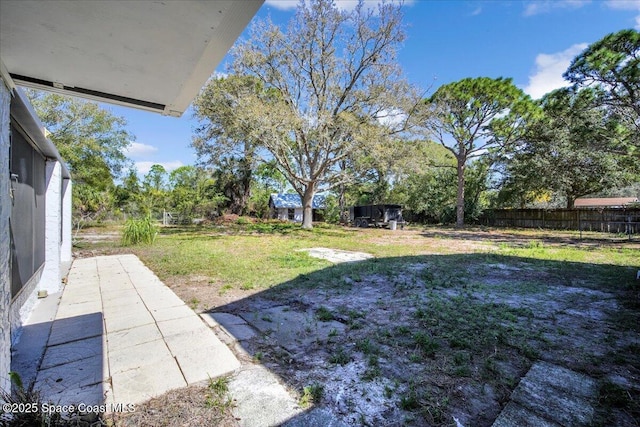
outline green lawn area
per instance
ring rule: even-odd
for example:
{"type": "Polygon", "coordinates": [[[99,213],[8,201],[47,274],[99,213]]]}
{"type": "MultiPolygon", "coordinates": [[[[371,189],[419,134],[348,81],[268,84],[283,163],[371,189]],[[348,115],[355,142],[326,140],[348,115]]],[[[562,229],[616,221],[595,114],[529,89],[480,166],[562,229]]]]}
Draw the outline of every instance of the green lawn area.
{"type": "Polygon", "coordinates": [[[521,378],[536,361],[543,360],[576,370],[599,380],[601,387],[594,425],[606,425],[612,419],[621,425],[640,416],[640,386],[636,381],[640,370],[640,283],[634,277],[640,265],[640,244],[636,241],[610,241],[595,233],[580,237],[572,232],[470,228],[460,230],[444,227],[415,227],[403,230],[369,229],[319,226],[310,231],[280,222],[201,227],[162,228],[154,245],[123,248],[118,242],[80,243],[79,248],[86,253],[134,252],[193,309],[220,311],[266,319],[259,310],[284,307],[309,322],[302,334],[312,334],[330,321],[340,322],[342,326],[295,349],[300,356],[285,354],[272,337],[258,340],[252,349],[262,362],[269,363],[287,384],[304,396],[315,390],[314,403],[332,409],[332,399],[324,399],[316,384],[323,384],[325,395],[331,396],[346,386],[334,381],[347,371],[357,376],[348,411],[360,414],[365,422],[375,425],[399,418],[407,425],[448,426],[454,414],[464,414],[472,425],[489,427],[521,378]],[[375,257],[366,261],[337,265],[310,256],[304,250],[317,247],[366,252],[375,257]],[[357,405],[362,396],[375,400],[378,407],[392,408],[386,416],[357,405]]]}
{"type": "MultiPolygon", "coordinates": [[[[155,244],[151,246],[135,246],[130,249],[141,257],[161,279],[187,275],[208,276],[212,282],[221,282],[230,287],[241,289],[265,289],[290,280],[302,274],[306,274],[328,267],[332,263],[310,257],[300,249],[319,247],[366,252],[381,260],[392,261],[392,258],[423,255],[473,253],[525,258],[534,260],[581,263],[600,266],[603,277],[608,277],[607,266],[636,267],[640,264],[640,244],[592,244],[598,234],[592,232],[585,241],[579,241],[576,233],[522,230],[488,230],[472,229],[475,240],[465,239],[464,232],[458,233],[455,229],[435,227],[392,232],[385,229],[360,229],[323,225],[317,226],[311,231],[301,229],[294,224],[266,223],[227,227],[190,227],[161,229],[155,244]]],[[[119,248],[119,243],[97,245],[107,252],[119,248]]]]}

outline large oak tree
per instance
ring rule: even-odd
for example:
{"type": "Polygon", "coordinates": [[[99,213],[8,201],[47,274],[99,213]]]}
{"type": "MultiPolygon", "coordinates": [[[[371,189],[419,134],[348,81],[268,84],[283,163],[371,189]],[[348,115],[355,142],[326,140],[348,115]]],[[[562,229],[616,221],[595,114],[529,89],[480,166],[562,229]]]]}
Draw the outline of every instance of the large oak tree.
{"type": "Polygon", "coordinates": [[[253,142],[275,159],[280,170],[294,189],[300,194],[303,202],[303,228],[312,228],[311,203],[317,191],[335,187],[348,180],[348,170],[339,166],[358,150],[370,150],[371,142],[380,143],[403,129],[409,111],[417,98],[411,96],[412,90],[404,80],[395,55],[405,36],[401,26],[401,6],[382,2],[374,11],[362,2],[352,11],[341,10],[330,0],[300,1],[296,14],[285,31],[267,19],[254,24],[250,38],[235,48],[232,68],[236,76],[248,76],[261,84],[240,93],[227,92],[225,102],[234,106],[233,117],[227,116],[221,128],[229,135],[253,142]]]}

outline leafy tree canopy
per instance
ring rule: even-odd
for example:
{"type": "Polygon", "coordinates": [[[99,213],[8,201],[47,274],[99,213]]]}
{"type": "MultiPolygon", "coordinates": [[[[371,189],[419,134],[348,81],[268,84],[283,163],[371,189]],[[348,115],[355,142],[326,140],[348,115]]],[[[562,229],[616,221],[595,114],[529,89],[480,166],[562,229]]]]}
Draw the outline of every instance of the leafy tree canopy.
{"type": "Polygon", "coordinates": [[[571,208],[576,198],[626,184],[633,176],[633,169],[637,174],[638,168],[633,166],[630,158],[613,153],[608,149],[619,136],[617,123],[608,113],[607,108],[599,104],[597,90],[588,88],[583,90],[560,89],[545,95],[541,101],[544,114],[532,123],[527,133],[523,147],[512,157],[508,159],[506,170],[507,181],[503,190],[503,196],[506,192],[512,200],[519,199],[524,204],[551,192],[558,194],[566,201],[566,207],[571,208]]]}
{"type": "Polygon", "coordinates": [[[611,104],[629,108],[635,112],[636,117],[640,117],[640,32],[630,29],[607,35],[602,39],[592,44],[574,59],[568,69],[563,76],[570,81],[582,86],[590,86],[594,85],[604,90],[606,94],[606,100],[611,104]]]}
{"type": "Polygon", "coordinates": [[[112,183],[112,179],[119,176],[122,171],[130,163],[123,150],[136,138],[126,130],[126,120],[113,114],[95,103],[53,93],[48,93],[29,90],[28,94],[40,119],[50,133],[49,137],[55,145],[71,171],[76,183],[85,183],[95,189],[103,190],[112,183]]]}
{"type": "Polygon", "coordinates": [[[73,191],[74,219],[79,227],[83,219],[94,219],[111,211],[114,206],[113,181],[130,162],[124,153],[124,149],[136,138],[126,130],[126,120],[122,117],[116,116],[96,103],[57,94],[28,90],[27,93],[41,121],[50,133],[49,137],[56,146],[63,160],[67,163],[74,181],[73,191]]]}
{"type": "Polygon", "coordinates": [[[368,141],[381,141],[403,128],[407,113],[415,103],[410,86],[404,81],[396,59],[396,51],[406,36],[402,30],[400,5],[381,3],[375,11],[361,3],[351,12],[340,10],[331,0],[312,0],[299,3],[296,14],[284,31],[269,20],[259,21],[253,26],[251,38],[235,48],[233,66],[234,80],[218,83],[212,95],[212,111],[221,106],[223,111],[214,115],[213,125],[204,130],[205,139],[250,141],[260,148],[259,154],[268,153],[291,185],[302,196],[304,207],[303,227],[311,228],[311,202],[317,190],[330,188],[350,180],[349,171],[338,166],[358,150],[366,150],[368,141]]]}
{"type": "Polygon", "coordinates": [[[425,102],[426,110],[421,124],[428,135],[452,153],[456,160],[457,166],[456,226],[460,227],[464,226],[465,198],[465,170],[469,161],[475,158],[495,155],[506,150],[513,149],[513,145],[520,140],[528,121],[537,114],[537,108],[531,99],[512,83],[512,79],[480,77],[468,78],[442,86],[425,102]]]}

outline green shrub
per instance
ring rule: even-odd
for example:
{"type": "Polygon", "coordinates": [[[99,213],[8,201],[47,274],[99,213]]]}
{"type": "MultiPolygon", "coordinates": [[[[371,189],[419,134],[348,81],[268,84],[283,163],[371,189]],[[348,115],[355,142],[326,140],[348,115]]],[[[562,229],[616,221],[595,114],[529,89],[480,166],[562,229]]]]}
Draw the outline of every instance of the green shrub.
{"type": "Polygon", "coordinates": [[[122,244],[125,246],[140,244],[152,244],[155,240],[157,233],[157,228],[153,223],[150,217],[148,215],[146,218],[140,219],[128,219],[125,224],[122,239],[122,244]]]}
{"type": "Polygon", "coordinates": [[[246,225],[251,223],[246,217],[242,217],[242,216],[237,218],[236,223],[238,225],[246,225]]]}
{"type": "Polygon", "coordinates": [[[300,400],[300,405],[305,408],[310,406],[311,404],[318,403],[321,401],[324,391],[324,386],[318,383],[314,383],[310,385],[303,388],[303,394],[300,400]]]}

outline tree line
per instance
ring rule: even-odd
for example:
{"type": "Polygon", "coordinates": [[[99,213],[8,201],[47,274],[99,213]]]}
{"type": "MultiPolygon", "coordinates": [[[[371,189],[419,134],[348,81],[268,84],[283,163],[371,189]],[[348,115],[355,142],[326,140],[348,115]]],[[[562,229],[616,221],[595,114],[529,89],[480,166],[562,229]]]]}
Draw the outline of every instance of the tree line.
{"type": "Polygon", "coordinates": [[[287,188],[299,194],[304,206],[303,227],[312,228],[311,201],[318,191],[331,191],[329,217],[337,220],[349,204],[399,203],[422,220],[463,224],[489,207],[572,206],[576,198],[587,195],[640,192],[640,32],[629,29],[607,35],[576,56],[564,76],[572,85],[552,92],[534,101],[507,78],[475,77],[443,85],[430,94],[405,80],[396,55],[406,36],[402,24],[402,9],[398,4],[383,3],[375,10],[361,2],[353,11],[340,10],[329,0],[301,2],[286,29],[273,24],[268,18],[253,23],[250,38],[235,45],[228,76],[213,76],[192,104],[199,124],[191,141],[200,163],[167,173],[157,164],[140,183],[132,171],[117,186],[114,181],[127,165],[121,151],[131,139],[122,120],[100,110],[95,104],[49,95],[34,97],[34,104],[76,179],[76,207],[83,215],[116,208],[138,214],[166,206],[192,216],[208,216],[225,212],[264,216],[269,193],[287,188]]]}

